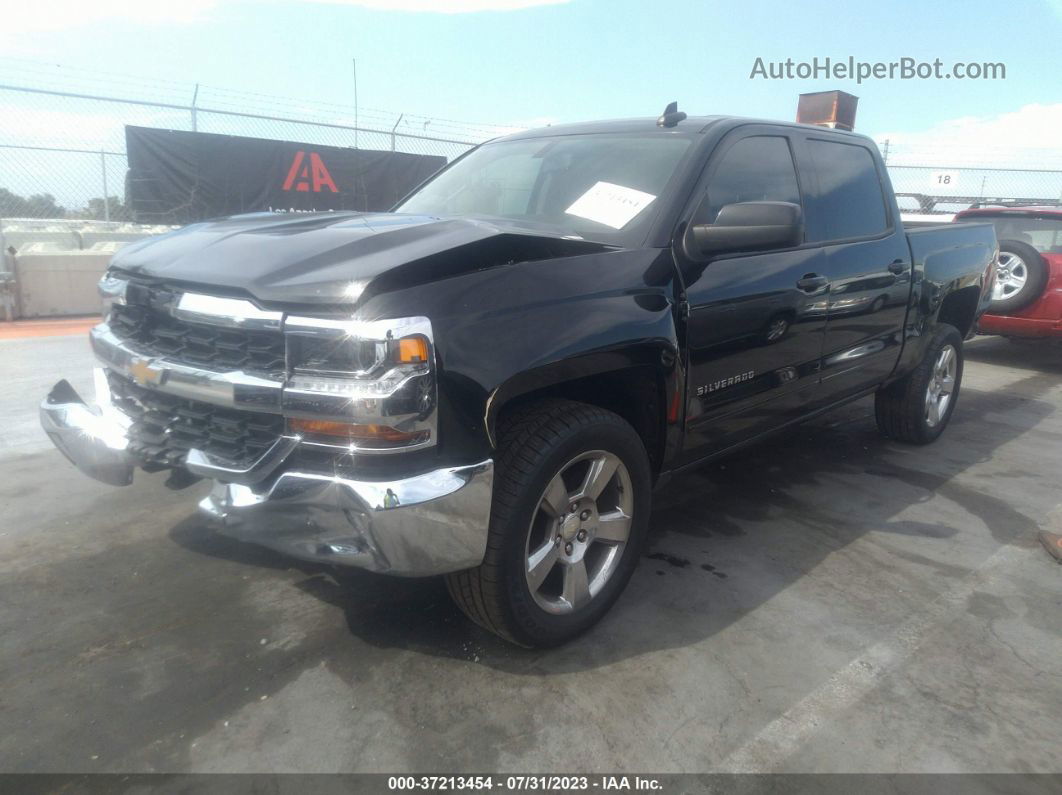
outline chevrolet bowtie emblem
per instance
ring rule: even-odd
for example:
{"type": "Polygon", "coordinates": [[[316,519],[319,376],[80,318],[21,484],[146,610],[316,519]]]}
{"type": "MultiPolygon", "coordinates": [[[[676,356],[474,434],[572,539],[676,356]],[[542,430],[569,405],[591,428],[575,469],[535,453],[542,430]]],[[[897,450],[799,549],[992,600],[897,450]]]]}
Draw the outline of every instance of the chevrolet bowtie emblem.
{"type": "Polygon", "coordinates": [[[153,385],[156,386],[161,384],[166,369],[153,367],[149,360],[139,358],[132,361],[128,368],[128,372],[137,383],[143,386],[153,385]]]}

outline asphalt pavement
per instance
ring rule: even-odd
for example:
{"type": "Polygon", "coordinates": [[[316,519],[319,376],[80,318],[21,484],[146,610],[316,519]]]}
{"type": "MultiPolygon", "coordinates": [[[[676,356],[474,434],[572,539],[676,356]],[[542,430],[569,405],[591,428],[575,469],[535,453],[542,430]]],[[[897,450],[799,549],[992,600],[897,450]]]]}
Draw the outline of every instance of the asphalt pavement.
{"type": "Polygon", "coordinates": [[[952,424],[938,443],[921,449],[886,441],[875,432],[871,401],[861,401],[771,441],[672,481],[656,498],[650,547],[624,596],[596,630],[560,650],[537,652],[514,648],[470,625],[450,602],[439,579],[406,580],[306,566],[216,535],[194,512],[202,487],[169,492],[162,476],[139,473],[133,486],[117,489],[84,478],[54,450],[37,426],[36,404],[60,375],[86,390],[91,384],[87,343],[82,335],[1,340],[0,518],[0,772],[653,771],[1062,772],[1062,570],[1036,543],[1040,527],[1062,527],[1062,356],[1058,350],[983,337],[969,344],[965,384],[952,424]]]}

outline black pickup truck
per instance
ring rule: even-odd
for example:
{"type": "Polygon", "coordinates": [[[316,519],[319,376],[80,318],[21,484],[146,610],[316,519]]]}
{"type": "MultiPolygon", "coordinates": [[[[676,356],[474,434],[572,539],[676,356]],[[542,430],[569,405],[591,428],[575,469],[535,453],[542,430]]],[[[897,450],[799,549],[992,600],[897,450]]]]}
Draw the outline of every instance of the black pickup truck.
{"type": "Polygon", "coordinates": [[[90,407],[62,380],[41,405],[42,424],[61,451],[83,472],[113,485],[131,484],[134,469],[166,473],[173,489],[211,481],[200,507],[227,534],[313,561],[408,576],[445,575],[454,599],[475,622],[521,645],[554,646],[587,629],[608,610],[632,575],[646,536],[653,488],[678,469],[694,466],[841,404],[875,394],[879,428],[894,439],[922,445],[939,436],[956,407],[963,370],[963,344],[990,300],[997,246],[991,224],[948,225],[905,233],[882,160],[870,139],[823,128],[725,117],[688,118],[671,108],[659,119],[612,121],[527,131],[490,142],[457,159],[388,213],[255,214],[201,223],[121,249],[101,284],[109,314],[90,334],[98,364],[96,405],[90,407]]]}

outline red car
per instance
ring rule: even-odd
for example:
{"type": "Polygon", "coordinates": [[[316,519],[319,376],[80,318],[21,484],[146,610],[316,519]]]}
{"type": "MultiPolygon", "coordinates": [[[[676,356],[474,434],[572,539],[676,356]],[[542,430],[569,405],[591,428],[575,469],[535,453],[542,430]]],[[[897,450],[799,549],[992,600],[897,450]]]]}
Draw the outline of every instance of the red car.
{"type": "Polygon", "coordinates": [[[1010,337],[1062,339],[1062,206],[997,206],[965,210],[955,216],[955,221],[990,221],[995,225],[1000,251],[992,302],[978,323],[981,333],[996,334],[1010,337]]]}

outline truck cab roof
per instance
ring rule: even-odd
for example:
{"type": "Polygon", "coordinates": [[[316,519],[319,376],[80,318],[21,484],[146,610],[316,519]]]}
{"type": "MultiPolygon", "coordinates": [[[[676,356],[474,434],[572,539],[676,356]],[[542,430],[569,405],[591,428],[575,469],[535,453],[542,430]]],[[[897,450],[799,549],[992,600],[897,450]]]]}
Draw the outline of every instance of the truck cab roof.
{"type": "Polygon", "coordinates": [[[565,135],[648,133],[658,132],[662,135],[691,135],[704,133],[711,129],[718,129],[723,132],[735,127],[751,124],[759,124],[825,132],[862,139],[868,137],[857,133],[827,128],[820,126],[775,120],[722,115],[690,116],[670,127],[661,127],[655,117],[642,117],[562,124],[531,129],[492,139],[496,141],[520,140],[565,135]]]}

